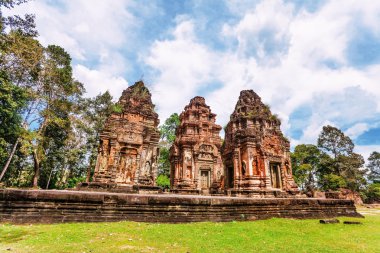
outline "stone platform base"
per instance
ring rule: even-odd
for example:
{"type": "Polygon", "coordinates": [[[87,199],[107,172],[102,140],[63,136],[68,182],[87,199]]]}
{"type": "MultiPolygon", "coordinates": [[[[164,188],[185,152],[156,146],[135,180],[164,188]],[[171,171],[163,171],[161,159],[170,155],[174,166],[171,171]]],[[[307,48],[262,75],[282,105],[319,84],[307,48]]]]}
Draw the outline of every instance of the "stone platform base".
{"type": "Polygon", "coordinates": [[[224,190],[216,189],[173,189],[169,191],[173,194],[188,195],[194,195],[211,196],[225,196],[226,194],[224,190]]]}
{"type": "MultiPolygon", "coordinates": [[[[175,194],[194,195],[197,195],[202,194],[202,190],[198,189],[173,189],[169,191],[172,193],[175,194]]],[[[208,195],[210,194],[205,194],[208,195]]]]}
{"type": "Polygon", "coordinates": [[[39,190],[26,190],[0,189],[0,222],[21,223],[48,223],[71,222],[86,222],[119,221],[123,220],[149,222],[181,222],[250,220],[265,219],[274,217],[293,218],[322,218],[342,216],[363,217],[356,212],[353,201],[349,200],[327,199],[287,198],[265,198],[261,199],[253,198],[222,197],[214,196],[202,196],[159,194],[125,194],[121,193],[39,190]]]}
{"type": "Polygon", "coordinates": [[[262,190],[249,190],[229,189],[225,191],[227,196],[243,197],[264,198],[290,198],[301,197],[301,195],[297,192],[289,192],[291,191],[286,192],[281,190],[272,189],[262,190]]]}
{"type": "Polygon", "coordinates": [[[142,185],[122,185],[114,183],[113,183],[88,182],[90,183],[80,183],[77,185],[75,190],[82,191],[91,191],[102,192],[106,191],[107,192],[124,193],[153,194],[158,193],[162,193],[162,188],[158,186],[142,185]]]}

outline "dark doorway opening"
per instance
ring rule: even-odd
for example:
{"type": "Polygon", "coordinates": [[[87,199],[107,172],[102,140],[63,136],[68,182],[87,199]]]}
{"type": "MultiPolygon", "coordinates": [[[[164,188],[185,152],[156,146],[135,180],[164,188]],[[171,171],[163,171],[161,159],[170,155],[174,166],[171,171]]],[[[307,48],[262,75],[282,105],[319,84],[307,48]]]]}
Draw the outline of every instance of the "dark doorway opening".
{"type": "Polygon", "coordinates": [[[226,176],[227,181],[226,184],[227,188],[233,188],[234,186],[234,172],[233,167],[227,167],[227,178],[226,176]]]}
{"type": "Polygon", "coordinates": [[[273,188],[281,188],[281,183],[282,185],[281,179],[280,164],[278,163],[270,163],[270,169],[271,179],[271,183],[273,188]]]}

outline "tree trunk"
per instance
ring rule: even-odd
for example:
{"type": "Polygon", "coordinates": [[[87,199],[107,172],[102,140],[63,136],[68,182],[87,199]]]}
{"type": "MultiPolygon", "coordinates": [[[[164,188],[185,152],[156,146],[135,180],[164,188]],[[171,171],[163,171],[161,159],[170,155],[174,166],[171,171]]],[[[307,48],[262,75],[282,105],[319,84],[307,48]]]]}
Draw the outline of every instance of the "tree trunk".
{"type": "Polygon", "coordinates": [[[86,181],[87,183],[90,182],[91,175],[91,171],[93,164],[93,159],[90,159],[90,163],[87,169],[86,181]]]}
{"type": "MultiPolygon", "coordinates": [[[[0,183],[2,179],[9,166],[10,163],[13,158],[15,152],[20,141],[20,137],[18,137],[13,147],[9,157],[5,165],[4,166],[0,176],[0,183]]],[[[22,125],[25,130],[27,130],[26,123],[28,119],[31,114],[31,108],[33,107],[34,103],[33,101],[27,112],[23,121],[22,125]]]]}
{"type": "Polygon", "coordinates": [[[308,180],[308,184],[310,188],[314,191],[313,175],[311,172],[310,172],[309,173],[308,180]]]}
{"type": "Polygon", "coordinates": [[[20,140],[18,137],[13,147],[10,155],[5,165],[4,166],[0,176],[0,181],[1,181],[5,173],[6,172],[13,157],[17,147],[20,140]]]}
{"type": "Polygon", "coordinates": [[[50,182],[53,171],[53,169],[51,169],[51,171],[49,175],[48,181],[46,187],[46,189],[48,189],[50,182]]]}
{"type": "Polygon", "coordinates": [[[38,183],[40,171],[40,166],[37,154],[37,151],[35,150],[33,150],[34,167],[34,171],[33,184],[33,188],[38,188],[38,183]]]}

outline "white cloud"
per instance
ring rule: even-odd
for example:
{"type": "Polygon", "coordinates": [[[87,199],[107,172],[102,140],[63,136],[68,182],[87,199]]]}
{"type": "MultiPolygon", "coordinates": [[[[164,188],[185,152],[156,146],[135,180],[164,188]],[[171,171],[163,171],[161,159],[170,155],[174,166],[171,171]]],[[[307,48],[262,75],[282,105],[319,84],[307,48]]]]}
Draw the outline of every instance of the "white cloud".
{"type": "Polygon", "coordinates": [[[226,24],[223,28],[223,34],[232,37],[238,41],[238,53],[244,55],[244,54],[255,55],[257,60],[260,60],[261,65],[271,61],[272,56],[278,58],[286,49],[288,45],[289,27],[292,17],[293,10],[292,5],[281,4],[280,0],[274,0],[272,1],[264,1],[257,5],[253,11],[248,11],[237,25],[230,25],[226,24]]]}
{"type": "Polygon", "coordinates": [[[360,154],[365,158],[363,159],[368,159],[371,153],[375,151],[380,152],[380,145],[356,145],[354,151],[355,152],[360,154]]]}
{"type": "Polygon", "coordinates": [[[345,131],[345,134],[349,136],[352,139],[354,139],[361,135],[362,133],[366,132],[369,128],[368,124],[366,123],[357,123],[345,131]]]}
{"type": "MultiPolygon", "coordinates": [[[[367,78],[377,72],[370,69],[355,69],[347,64],[346,57],[346,48],[351,36],[352,28],[362,15],[366,15],[365,20],[378,20],[379,12],[378,4],[371,10],[364,4],[353,1],[343,4],[338,1],[332,1],[327,3],[315,13],[310,13],[305,10],[297,13],[293,12],[291,5],[278,1],[263,1],[252,9],[247,11],[240,21],[234,25],[226,25],[223,33],[234,36],[239,40],[238,50],[251,42],[253,37],[268,29],[276,34],[272,37],[290,40],[287,52],[281,51],[283,53],[278,61],[278,65],[266,65],[260,64],[260,55],[252,57],[248,61],[246,57],[240,55],[239,61],[248,63],[245,68],[253,77],[252,82],[246,85],[257,90],[264,100],[272,105],[272,110],[280,115],[284,122],[283,127],[287,132],[292,127],[288,122],[288,115],[301,104],[312,104],[313,114],[301,140],[307,142],[315,141],[321,127],[328,123],[343,124],[369,118],[379,112],[379,89],[377,85],[377,78],[367,78]],[[322,64],[326,61],[333,61],[337,64],[342,64],[340,69],[331,69],[322,64]],[[343,91],[358,86],[358,92],[351,94],[358,97],[348,97],[343,91]],[[373,94],[372,98],[365,94],[373,94]],[[255,60],[258,64],[251,63],[255,60]],[[338,103],[339,107],[333,107],[338,103]],[[353,108],[353,102],[357,104],[353,108]]],[[[269,43],[264,38],[261,43],[269,43]]],[[[226,87],[233,84],[225,83],[226,87]]],[[[259,44],[259,48],[265,47],[259,44]]],[[[240,77],[236,76],[235,80],[240,77]]]]}
{"type": "MultiPolygon", "coordinates": [[[[79,63],[74,71],[74,75],[79,81],[83,82],[87,91],[87,95],[98,94],[99,92],[107,89],[112,81],[116,81],[115,87],[128,82],[121,76],[127,72],[130,64],[128,59],[119,52],[122,47],[130,48],[133,40],[133,31],[138,28],[138,22],[129,11],[130,1],[121,0],[115,1],[89,0],[66,1],[59,4],[46,0],[36,0],[21,5],[12,10],[13,14],[35,13],[37,28],[40,34],[39,39],[43,45],[55,44],[64,48],[68,51],[75,61],[79,63]],[[83,66],[91,64],[91,69],[83,66]],[[109,80],[103,80],[106,76],[109,80]]],[[[113,93],[113,97],[119,97],[121,93],[113,93]]],[[[111,88],[111,91],[119,92],[119,90],[111,88]]]]}
{"type": "Polygon", "coordinates": [[[122,91],[128,87],[128,83],[123,77],[110,75],[106,72],[101,71],[94,69],[90,69],[85,66],[79,64],[74,66],[73,70],[74,74],[79,81],[85,84],[87,92],[86,96],[93,97],[108,90],[113,96],[115,100],[118,100],[121,95],[122,91]]]}
{"type": "Polygon", "coordinates": [[[181,112],[184,107],[196,93],[197,89],[203,84],[211,80],[210,74],[212,70],[214,55],[204,46],[196,42],[194,32],[194,23],[190,20],[181,20],[178,24],[172,34],[175,37],[171,40],[156,41],[152,46],[144,62],[160,74],[154,80],[154,84],[152,88],[154,102],[158,105],[158,110],[163,122],[172,113],[177,112],[181,112]]]}
{"type": "Polygon", "coordinates": [[[160,115],[163,120],[172,112],[181,110],[191,97],[197,95],[199,88],[212,81],[222,84],[221,88],[205,93],[206,101],[217,115],[217,122],[222,125],[226,124],[237,100],[240,90],[245,89],[252,89],[260,95],[265,103],[270,103],[273,113],[279,114],[283,122],[282,128],[288,136],[292,129],[289,115],[302,105],[311,105],[311,118],[305,118],[307,125],[299,139],[293,141],[293,145],[297,143],[315,143],[323,125],[329,124],[341,128],[349,128],[346,133],[354,138],[363,132],[374,127],[370,122],[378,116],[380,105],[380,90],[378,85],[380,65],[373,65],[366,68],[358,69],[350,65],[347,59],[347,48],[354,35],[353,30],[359,21],[363,21],[368,29],[379,30],[377,25],[380,20],[380,2],[329,1],[313,13],[303,10],[296,12],[292,2],[272,1],[262,1],[239,13],[237,22],[228,21],[220,32],[229,48],[223,51],[209,47],[199,42],[190,18],[178,23],[173,33],[174,39],[155,41],[145,62],[156,71],[153,95],[160,109],[160,115]],[[236,47],[231,46],[231,41],[237,41],[236,47]]]}
{"type": "Polygon", "coordinates": [[[126,41],[125,30],[137,26],[132,14],[128,12],[129,1],[117,1],[87,0],[67,1],[63,2],[63,6],[58,5],[54,5],[49,1],[34,1],[18,6],[15,11],[21,13],[36,13],[37,28],[40,34],[40,40],[46,44],[55,44],[60,45],[65,48],[76,57],[87,57],[83,54],[94,54],[101,47],[108,47],[117,48],[123,46],[126,41]],[[76,43],[69,42],[73,39],[76,43]],[[69,40],[64,39],[69,37],[69,40]]]}
{"type": "MultiPolygon", "coordinates": [[[[311,108],[311,116],[304,119],[306,125],[300,138],[292,141],[293,146],[297,143],[315,143],[323,125],[328,124],[347,129],[345,133],[354,138],[374,127],[380,112],[380,63],[358,68],[352,66],[347,58],[350,42],[356,37],[355,29],[368,29],[377,36],[380,36],[380,1],[365,0],[361,1],[347,0],[327,1],[311,13],[305,9],[298,9],[292,1],[226,1],[234,18],[225,20],[218,38],[209,38],[225,44],[220,48],[211,43],[202,43],[206,38],[200,38],[191,11],[184,10],[170,21],[175,23],[173,28],[161,34],[148,35],[153,42],[149,48],[142,49],[136,34],[144,20],[138,19],[128,10],[132,7],[145,13],[161,11],[145,4],[121,0],[110,1],[92,0],[64,1],[64,7],[53,6],[49,0],[38,0],[19,6],[18,12],[36,12],[40,40],[45,44],[58,44],[68,50],[75,60],[74,75],[86,85],[89,97],[109,89],[114,97],[118,98],[121,92],[128,84],[123,76],[134,71],[131,62],[140,61],[144,63],[140,68],[149,67],[151,71],[145,78],[152,82],[151,91],[162,122],[173,112],[180,112],[193,96],[204,95],[213,112],[217,113],[217,122],[222,125],[226,124],[238,98],[240,90],[252,89],[262,97],[263,102],[271,105],[272,112],[278,114],[283,121],[282,128],[288,136],[293,128],[290,116],[297,108],[307,105],[311,108]],[[129,59],[125,51],[140,51],[138,59],[129,59]]],[[[363,145],[358,150],[366,150],[363,145]]]]}

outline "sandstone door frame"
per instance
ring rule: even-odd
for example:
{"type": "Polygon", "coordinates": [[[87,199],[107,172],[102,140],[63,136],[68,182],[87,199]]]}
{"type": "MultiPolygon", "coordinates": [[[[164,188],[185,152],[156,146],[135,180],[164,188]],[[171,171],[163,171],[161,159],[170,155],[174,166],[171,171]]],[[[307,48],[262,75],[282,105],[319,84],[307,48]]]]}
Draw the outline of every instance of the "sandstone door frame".
{"type": "Polygon", "coordinates": [[[211,184],[210,185],[211,177],[210,179],[211,169],[200,169],[200,180],[201,184],[200,182],[201,189],[209,189],[211,184]],[[207,185],[206,186],[206,187],[203,186],[207,185]]]}
{"type": "Polygon", "coordinates": [[[270,162],[269,165],[270,174],[271,184],[272,188],[281,189],[282,189],[282,183],[281,172],[280,168],[281,164],[277,162],[270,162]]]}

